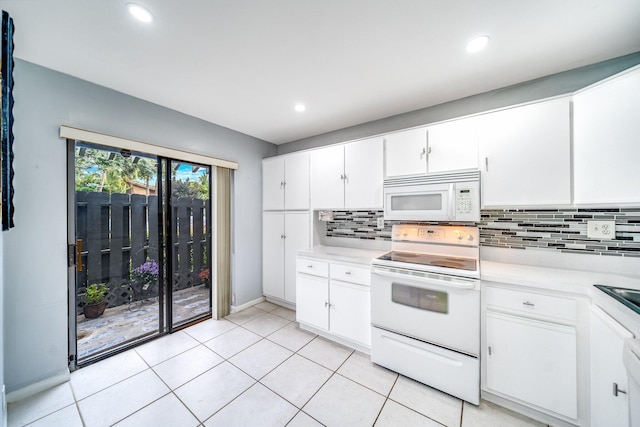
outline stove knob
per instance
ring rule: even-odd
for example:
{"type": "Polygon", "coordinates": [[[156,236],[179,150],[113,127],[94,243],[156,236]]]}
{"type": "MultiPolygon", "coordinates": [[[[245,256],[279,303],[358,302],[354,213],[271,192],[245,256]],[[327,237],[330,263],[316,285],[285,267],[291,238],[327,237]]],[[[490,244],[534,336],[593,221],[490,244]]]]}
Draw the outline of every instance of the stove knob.
{"type": "Polygon", "coordinates": [[[474,237],[472,235],[468,234],[467,236],[467,240],[469,241],[473,241],[474,239],[474,237]]]}
{"type": "Polygon", "coordinates": [[[456,236],[458,240],[462,240],[463,238],[463,234],[461,232],[457,231],[456,232],[456,236]]]}

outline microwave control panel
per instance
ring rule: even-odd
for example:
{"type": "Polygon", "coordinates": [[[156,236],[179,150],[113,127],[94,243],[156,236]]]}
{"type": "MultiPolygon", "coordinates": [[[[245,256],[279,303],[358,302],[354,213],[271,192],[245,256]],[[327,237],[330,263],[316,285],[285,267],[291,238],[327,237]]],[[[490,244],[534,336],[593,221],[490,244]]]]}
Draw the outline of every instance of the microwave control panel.
{"type": "Polygon", "coordinates": [[[471,182],[467,183],[457,183],[455,191],[455,216],[457,221],[478,221],[480,213],[479,210],[479,186],[477,182],[471,182]]]}

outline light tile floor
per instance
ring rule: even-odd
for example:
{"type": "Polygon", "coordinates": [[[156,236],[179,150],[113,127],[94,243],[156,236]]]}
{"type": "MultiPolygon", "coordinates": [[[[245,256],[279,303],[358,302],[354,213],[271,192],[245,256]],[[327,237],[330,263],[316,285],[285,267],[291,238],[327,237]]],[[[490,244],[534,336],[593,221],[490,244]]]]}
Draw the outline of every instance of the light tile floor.
{"type": "Polygon", "coordinates": [[[538,426],[542,424],[484,401],[476,407],[371,363],[368,356],[299,329],[292,311],[267,302],[262,303],[219,321],[209,320],[72,373],[71,381],[9,406],[8,427],[30,426],[99,427],[103,426],[168,427],[260,426],[454,426],[459,427],[482,426],[538,426]]]}

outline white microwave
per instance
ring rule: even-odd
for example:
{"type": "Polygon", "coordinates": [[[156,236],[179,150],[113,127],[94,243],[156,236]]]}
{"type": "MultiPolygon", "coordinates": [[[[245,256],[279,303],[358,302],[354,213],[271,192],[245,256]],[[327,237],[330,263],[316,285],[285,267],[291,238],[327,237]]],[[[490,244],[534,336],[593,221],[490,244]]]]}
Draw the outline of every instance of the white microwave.
{"type": "Polygon", "coordinates": [[[480,220],[480,194],[479,171],[470,172],[395,178],[385,179],[384,184],[384,220],[421,221],[457,221],[476,222],[480,220]]]}

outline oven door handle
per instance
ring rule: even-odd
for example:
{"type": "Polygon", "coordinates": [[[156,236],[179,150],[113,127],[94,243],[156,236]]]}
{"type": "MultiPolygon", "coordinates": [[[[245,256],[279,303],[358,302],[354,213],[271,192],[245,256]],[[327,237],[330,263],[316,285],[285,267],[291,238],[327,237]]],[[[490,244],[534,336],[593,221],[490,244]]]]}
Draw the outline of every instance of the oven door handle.
{"type": "Polygon", "coordinates": [[[399,273],[389,272],[389,271],[377,268],[373,268],[373,273],[385,276],[398,278],[406,280],[411,279],[418,280],[422,282],[435,284],[447,287],[459,288],[460,289],[472,290],[476,289],[477,285],[476,283],[460,283],[432,278],[422,277],[414,275],[408,275],[399,273]]]}

